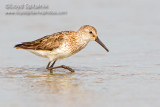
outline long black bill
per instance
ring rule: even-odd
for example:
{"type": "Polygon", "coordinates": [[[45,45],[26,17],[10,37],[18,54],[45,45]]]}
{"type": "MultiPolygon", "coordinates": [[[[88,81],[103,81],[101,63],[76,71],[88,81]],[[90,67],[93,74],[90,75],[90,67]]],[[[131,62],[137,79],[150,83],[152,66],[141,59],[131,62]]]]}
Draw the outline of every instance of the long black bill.
{"type": "Polygon", "coordinates": [[[106,47],[100,40],[98,37],[94,40],[101,45],[108,53],[109,51],[106,47]]]}

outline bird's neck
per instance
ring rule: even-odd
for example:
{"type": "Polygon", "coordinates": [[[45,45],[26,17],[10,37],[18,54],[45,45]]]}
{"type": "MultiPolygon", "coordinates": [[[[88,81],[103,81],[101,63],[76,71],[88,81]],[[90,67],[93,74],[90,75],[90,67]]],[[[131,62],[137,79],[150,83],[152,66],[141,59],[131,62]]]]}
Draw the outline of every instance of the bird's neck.
{"type": "Polygon", "coordinates": [[[77,43],[83,44],[87,44],[90,40],[90,38],[86,35],[82,33],[78,35],[77,36],[78,39],[76,39],[77,41],[77,43]]]}

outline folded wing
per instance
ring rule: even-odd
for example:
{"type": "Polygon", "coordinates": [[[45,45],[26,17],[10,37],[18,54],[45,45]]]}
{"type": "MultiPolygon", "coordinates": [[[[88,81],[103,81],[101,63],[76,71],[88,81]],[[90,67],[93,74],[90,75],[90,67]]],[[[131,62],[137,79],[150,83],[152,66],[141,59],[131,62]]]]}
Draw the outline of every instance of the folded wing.
{"type": "Polygon", "coordinates": [[[51,35],[48,35],[39,39],[38,39],[34,41],[28,42],[24,42],[20,44],[15,45],[15,48],[18,49],[24,49],[39,50],[45,50],[52,51],[52,50],[57,48],[62,44],[64,39],[62,34],[61,33],[61,32],[51,35]]]}

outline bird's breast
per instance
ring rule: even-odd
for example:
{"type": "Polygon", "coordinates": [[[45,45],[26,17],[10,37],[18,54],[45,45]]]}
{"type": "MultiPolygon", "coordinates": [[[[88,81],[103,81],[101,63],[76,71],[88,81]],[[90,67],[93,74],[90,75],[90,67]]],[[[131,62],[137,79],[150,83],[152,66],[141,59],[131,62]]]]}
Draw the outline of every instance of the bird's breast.
{"type": "Polygon", "coordinates": [[[89,42],[85,42],[81,43],[78,43],[74,46],[72,46],[71,51],[72,54],[74,54],[78,52],[84,48],[85,48],[88,43],[89,42]]]}
{"type": "Polygon", "coordinates": [[[71,56],[76,53],[83,49],[88,43],[87,41],[78,41],[71,39],[66,41],[57,49],[52,51],[54,52],[52,53],[55,53],[58,59],[66,58],[67,57],[71,56]]]}

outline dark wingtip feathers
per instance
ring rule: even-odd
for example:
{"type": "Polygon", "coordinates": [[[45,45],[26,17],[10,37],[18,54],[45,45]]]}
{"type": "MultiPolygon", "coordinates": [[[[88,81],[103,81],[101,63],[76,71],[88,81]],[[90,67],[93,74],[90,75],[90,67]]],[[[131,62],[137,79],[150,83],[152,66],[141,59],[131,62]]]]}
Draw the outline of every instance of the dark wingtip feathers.
{"type": "Polygon", "coordinates": [[[19,49],[23,49],[23,44],[18,44],[14,46],[14,48],[19,49]]]}

